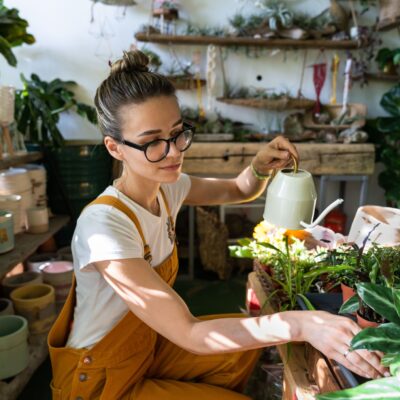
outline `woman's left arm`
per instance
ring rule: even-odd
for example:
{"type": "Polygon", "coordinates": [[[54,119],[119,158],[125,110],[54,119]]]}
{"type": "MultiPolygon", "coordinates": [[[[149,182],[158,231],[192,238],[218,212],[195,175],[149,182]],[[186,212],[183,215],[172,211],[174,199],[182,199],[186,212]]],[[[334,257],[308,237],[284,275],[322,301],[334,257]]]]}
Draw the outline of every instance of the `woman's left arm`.
{"type": "Polygon", "coordinates": [[[294,145],[289,142],[286,138],[279,136],[261,148],[252,161],[253,172],[251,166],[247,166],[236,178],[230,179],[206,178],[195,177],[191,176],[191,188],[183,204],[192,205],[213,205],[239,203],[253,200],[262,194],[265,189],[268,179],[263,179],[262,176],[267,176],[271,174],[274,169],[280,169],[290,165],[292,163],[291,154],[298,160],[298,154],[294,145]]]}

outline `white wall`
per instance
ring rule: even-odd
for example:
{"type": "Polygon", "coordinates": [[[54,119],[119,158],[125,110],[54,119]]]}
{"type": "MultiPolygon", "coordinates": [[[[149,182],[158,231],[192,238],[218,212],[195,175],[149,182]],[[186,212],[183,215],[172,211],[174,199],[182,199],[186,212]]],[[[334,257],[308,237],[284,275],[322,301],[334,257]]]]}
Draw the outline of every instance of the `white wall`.
{"type": "MultiPolygon", "coordinates": [[[[21,72],[28,76],[33,72],[38,74],[42,79],[49,80],[57,77],[67,80],[75,80],[79,85],[78,95],[80,100],[91,103],[97,86],[108,75],[108,60],[117,58],[134,43],[134,34],[142,24],[149,22],[151,0],[138,0],[138,6],[128,7],[125,14],[123,8],[98,4],[93,7],[93,2],[89,0],[43,0],[39,2],[23,0],[5,0],[6,6],[17,8],[23,18],[27,19],[30,25],[29,30],[36,38],[37,42],[31,46],[24,46],[14,49],[19,63],[17,68],[9,67],[4,60],[0,57],[0,83],[21,87],[19,76],[21,72]],[[94,14],[94,22],[91,23],[91,10],[94,14]]],[[[263,50],[264,56],[257,59],[247,58],[243,50],[237,53],[229,53],[228,59],[225,63],[229,80],[237,84],[280,89],[289,89],[293,94],[297,93],[304,51],[279,51],[263,50]],[[262,81],[256,81],[257,75],[262,75],[262,81]]],[[[240,9],[250,13],[252,1],[202,0],[182,0],[182,17],[202,25],[227,25],[227,19],[240,9]]],[[[216,109],[227,117],[253,123],[262,129],[277,123],[276,117],[271,113],[216,103],[216,109]]],[[[369,86],[361,89],[356,83],[353,87],[350,96],[350,101],[367,103],[370,116],[382,115],[383,111],[378,104],[383,92],[390,88],[390,83],[371,82],[369,86]]],[[[60,129],[67,139],[93,139],[100,138],[99,130],[78,117],[67,115],[61,119],[60,129]]],[[[315,15],[329,5],[329,0],[291,0],[294,8],[315,15]]],[[[358,184],[349,184],[346,196],[346,210],[351,219],[357,207],[358,184]]],[[[384,204],[383,191],[377,186],[375,174],[371,181],[368,198],[369,203],[384,204]]],[[[181,58],[191,60],[194,49],[202,51],[204,73],[206,47],[175,46],[174,49],[181,58]]],[[[303,90],[305,96],[314,98],[311,69],[307,67],[303,90]]],[[[394,46],[399,43],[399,36],[395,30],[382,35],[385,45],[394,46]]],[[[195,93],[183,93],[178,94],[183,105],[197,106],[195,93]]],[[[165,62],[170,55],[168,47],[148,44],[147,47],[158,52],[165,62]]],[[[330,80],[329,75],[322,93],[322,102],[328,102],[330,94],[330,80]]],[[[308,64],[312,64],[318,56],[318,51],[308,51],[308,64]]],[[[340,74],[338,82],[338,101],[340,101],[344,75],[340,74]]],[[[371,20],[376,17],[377,9],[362,18],[371,20]]],[[[334,184],[328,195],[328,200],[336,196],[334,184]]],[[[341,66],[343,71],[345,52],[339,52],[342,61],[341,66]]],[[[333,51],[326,51],[327,61],[333,55],[333,51]]]]}

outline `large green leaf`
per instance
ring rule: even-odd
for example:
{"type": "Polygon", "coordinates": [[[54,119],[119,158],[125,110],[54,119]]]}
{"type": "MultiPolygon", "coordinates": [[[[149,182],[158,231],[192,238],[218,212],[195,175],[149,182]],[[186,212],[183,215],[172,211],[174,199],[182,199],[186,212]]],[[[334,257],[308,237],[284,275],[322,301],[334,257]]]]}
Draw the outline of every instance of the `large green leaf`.
{"type": "Polygon", "coordinates": [[[375,350],[390,353],[400,353],[400,325],[392,323],[386,323],[388,324],[383,324],[376,328],[367,328],[358,333],[351,341],[351,348],[355,350],[360,349],[375,350]]]}
{"type": "Polygon", "coordinates": [[[357,293],[362,300],[377,313],[386,319],[392,322],[400,324],[400,317],[396,309],[393,299],[392,289],[379,285],[371,283],[362,283],[356,285],[357,293]]]}
{"type": "Polygon", "coordinates": [[[384,110],[394,117],[400,117],[400,84],[398,84],[395,86],[386,93],[383,96],[380,103],[384,110]]]}
{"type": "Polygon", "coordinates": [[[377,126],[380,132],[385,133],[389,133],[396,132],[400,131],[400,121],[398,117],[382,117],[377,119],[377,126]]]}
{"type": "Polygon", "coordinates": [[[9,65],[14,66],[14,68],[17,64],[17,60],[11,49],[11,46],[9,42],[4,38],[0,36],[0,54],[2,54],[5,58],[9,65]]]}
{"type": "Polygon", "coordinates": [[[314,278],[327,273],[328,274],[336,273],[337,272],[347,270],[354,270],[354,267],[352,267],[348,265],[338,265],[334,266],[328,266],[315,269],[308,272],[304,274],[304,278],[314,278]]]}
{"type": "Polygon", "coordinates": [[[392,291],[393,299],[395,308],[397,311],[399,317],[400,319],[400,289],[397,289],[393,288],[392,291]]]}
{"type": "Polygon", "coordinates": [[[355,312],[359,309],[359,300],[357,295],[354,295],[345,302],[342,305],[339,311],[339,314],[351,314],[355,312]]]}
{"type": "Polygon", "coordinates": [[[317,400],[388,400],[392,399],[396,400],[400,400],[400,380],[395,377],[389,377],[376,380],[372,380],[353,388],[340,391],[317,395],[317,400]]]}

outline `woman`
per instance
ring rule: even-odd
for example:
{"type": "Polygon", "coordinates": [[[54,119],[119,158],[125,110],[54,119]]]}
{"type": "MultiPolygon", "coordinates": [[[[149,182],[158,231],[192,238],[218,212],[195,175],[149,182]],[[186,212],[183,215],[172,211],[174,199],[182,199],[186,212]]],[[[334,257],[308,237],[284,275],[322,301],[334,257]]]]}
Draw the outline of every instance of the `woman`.
{"type": "Polygon", "coordinates": [[[53,367],[53,399],[246,399],[241,393],[254,366],[261,348],[291,341],[307,341],[331,358],[335,359],[359,374],[374,377],[385,373],[378,356],[364,351],[349,352],[349,343],[360,328],[349,319],[322,312],[306,312],[292,311],[254,318],[237,315],[228,315],[197,318],[192,315],[183,301],[171,287],[176,276],[177,268],[174,222],[181,204],[208,205],[248,201],[260,195],[265,188],[270,171],[290,164],[290,153],[298,157],[296,148],[281,136],[262,147],[248,167],[234,179],[205,179],[181,174],[184,151],[191,145],[194,129],[182,120],[174,88],[166,78],[147,70],[148,58],[139,51],[132,51],[112,65],[110,75],[98,88],[95,99],[100,128],[104,136],[104,144],[112,156],[123,163],[123,175],[83,211],[78,221],[72,242],[76,282],[62,311],[49,336],[50,353],[53,367]]]}

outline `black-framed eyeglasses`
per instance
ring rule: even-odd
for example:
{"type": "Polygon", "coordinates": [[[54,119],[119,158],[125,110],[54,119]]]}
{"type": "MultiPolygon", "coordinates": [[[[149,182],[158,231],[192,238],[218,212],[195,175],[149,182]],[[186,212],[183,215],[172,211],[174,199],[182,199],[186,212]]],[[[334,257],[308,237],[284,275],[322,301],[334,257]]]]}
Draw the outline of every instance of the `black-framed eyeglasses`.
{"type": "Polygon", "coordinates": [[[184,121],[182,131],[179,132],[174,136],[168,139],[157,139],[144,144],[145,145],[139,145],[121,138],[119,142],[130,147],[144,152],[146,159],[150,162],[158,162],[164,159],[168,155],[170,148],[171,141],[173,142],[177,149],[181,152],[186,151],[190,146],[194,137],[195,129],[193,126],[185,122],[184,121]]]}

